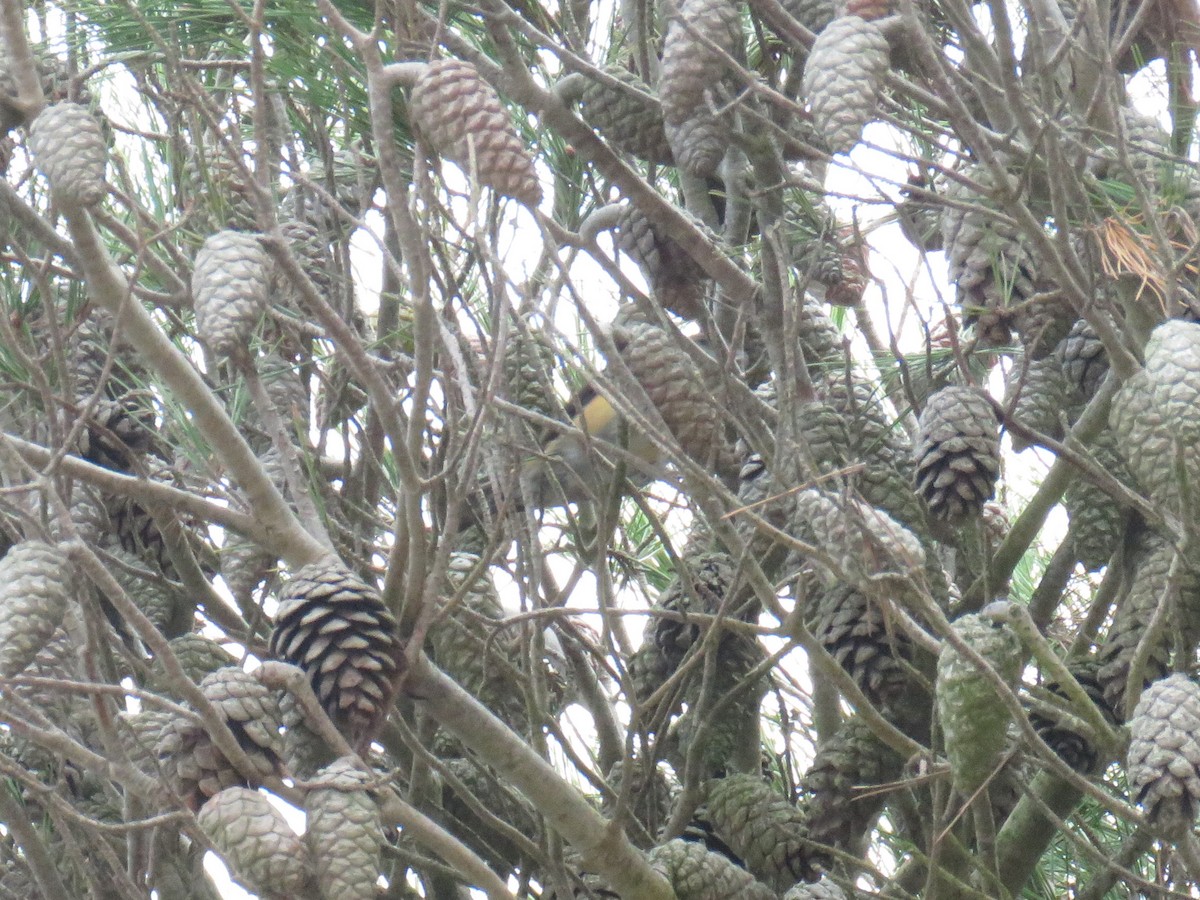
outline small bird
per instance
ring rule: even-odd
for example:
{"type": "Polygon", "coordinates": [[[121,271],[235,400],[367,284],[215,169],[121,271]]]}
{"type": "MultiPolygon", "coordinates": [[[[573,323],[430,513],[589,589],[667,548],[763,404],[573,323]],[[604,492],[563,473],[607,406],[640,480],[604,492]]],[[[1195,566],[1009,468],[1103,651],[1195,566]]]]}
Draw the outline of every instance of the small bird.
{"type": "Polygon", "coordinates": [[[612,473],[611,465],[628,460],[625,475],[639,486],[653,480],[662,464],[661,452],[648,438],[632,429],[607,398],[591,385],[586,385],[566,407],[574,429],[561,431],[548,441],[540,453],[526,461],[522,469],[522,483],[527,503],[542,509],[601,498],[607,493],[612,473]],[[636,467],[628,458],[609,452],[614,448],[619,448],[637,459],[636,467]]]}

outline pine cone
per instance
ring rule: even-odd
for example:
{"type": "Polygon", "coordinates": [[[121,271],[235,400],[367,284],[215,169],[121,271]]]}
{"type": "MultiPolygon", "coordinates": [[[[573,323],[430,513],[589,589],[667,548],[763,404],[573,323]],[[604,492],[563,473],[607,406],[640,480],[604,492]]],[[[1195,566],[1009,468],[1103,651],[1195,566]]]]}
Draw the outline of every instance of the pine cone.
{"type": "Polygon", "coordinates": [[[1152,501],[1167,508],[1178,508],[1181,503],[1178,466],[1182,464],[1188,484],[1200,484],[1200,425],[1195,422],[1192,413],[1200,402],[1200,323],[1169,319],[1154,329],[1145,350],[1145,367],[1127,380],[1114,397],[1109,416],[1110,425],[1121,438],[1118,446],[1136,480],[1152,501]]]}
{"type": "MultiPolygon", "coordinates": [[[[976,665],[947,642],[943,647],[938,663],[936,686],[937,708],[955,787],[961,795],[970,798],[996,768],[1004,749],[1010,714],[990,681],[976,665]]],[[[952,624],[956,633],[973,649],[1011,686],[1016,686],[1025,655],[1019,637],[986,607],[982,613],[963,616],[952,624]]]]}
{"type": "Polygon", "coordinates": [[[841,568],[841,573],[831,573],[836,577],[843,575],[856,581],[876,579],[885,575],[907,578],[910,573],[925,565],[925,553],[919,539],[885,513],[851,497],[847,498],[810,488],[799,492],[794,497],[797,534],[833,556],[841,568]]]}
{"type": "Polygon", "coordinates": [[[914,452],[917,491],[925,501],[932,517],[954,527],[978,514],[986,501],[992,497],[999,474],[999,432],[995,415],[983,395],[973,389],[951,385],[931,396],[919,419],[919,440],[914,452]]]}
{"type": "Polygon", "coordinates": [[[798,884],[788,890],[782,900],[848,900],[847,895],[827,877],[814,884],[798,884]]]}
{"type": "MultiPolygon", "coordinates": [[[[294,219],[281,220],[279,228],[288,248],[304,273],[312,282],[320,295],[336,306],[339,301],[333,294],[333,259],[329,250],[328,231],[323,231],[311,222],[294,219]]],[[[287,307],[302,307],[300,289],[272,258],[270,269],[270,295],[287,307]]]]}
{"type": "Polygon", "coordinates": [[[670,819],[674,793],[661,764],[652,765],[647,772],[646,760],[634,758],[631,767],[627,767],[624,760],[618,760],[604,778],[611,789],[611,794],[606,791],[602,797],[601,813],[612,820],[618,815],[618,799],[624,797],[626,802],[625,813],[634,817],[650,836],[657,835],[670,819]],[[626,769],[632,773],[629,779],[632,783],[626,788],[626,769]]]}
{"type": "MultiPolygon", "coordinates": [[[[192,626],[195,603],[183,593],[146,570],[140,559],[121,549],[113,548],[105,551],[110,560],[107,568],[131,600],[165,637],[172,639],[189,632],[192,626]]],[[[120,630],[126,628],[119,615],[103,595],[101,601],[107,615],[120,630]]]]}
{"type": "MultiPolygon", "coordinates": [[[[1030,722],[1041,737],[1069,767],[1085,776],[1097,774],[1103,762],[1099,757],[1097,750],[1084,736],[1035,710],[1029,713],[1030,722]]],[[[1118,724],[1113,710],[1105,699],[1098,675],[1099,662],[1094,657],[1071,662],[1068,668],[1107,721],[1114,726],[1118,724]]],[[[1048,682],[1045,688],[1053,695],[1065,698],[1065,692],[1057,682],[1048,682]]]]}
{"type": "Polygon", "coordinates": [[[874,118],[877,103],[889,65],[889,45],[878,25],[853,15],[844,15],[833,20],[820,32],[805,63],[802,87],[817,128],[833,154],[848,152],[858,143],[865,125],[874,118]]]}
{"type": "Polygon", "coordinates": [[[122,333],[118,332],[114,318],[107,310],[95,309],[77,327],[68,344],[66,361],[72,381],[72,396],[78,401],[89,398],[98,388],[102,389],[101,397],[120,402],[132,392],[142,390],[150,376],[131,345],[122,333]],[[106,381],[101,386],[101,381],[111,356],[111,363],[106,381]]]}
{"type": "MultiPolygon", "coordinates": [[[[1012,308],[1020,306],[1035,293],[1033,260],[1027,241],[1017,227],[998,215],[986,197],[981,198],[972,185],[950,180],[946,192],[949,203],[943,209],[942,232],[947,255],[949,278],[956,287],[957,302],[963,311],[965,325],[976,324],[982,340],[988,347],[1008,342],[1013,317],[1012,308]]],[[[991,171],[981,166],[974,166],[963,172],[963,176],[977,183],[979,191],[991,190],[993,183],[991,171]]]]}
{"type": "Polygon", "coordinates": [[[729,451],[724,440],[724,431],[716,403],[705,387],[703,377],[697,365],[684,350],[676,346],[668,333],[656,325],[636,320],[614,329],[614,337],[624,362],[633,376],[642,386],[686,454],[697,460],[724,462],[729,451]]]}
{"type": "Polygon", "coordinates": [[[298,569],[284,587],[269,644],[271,655],[304,669],[329,716],[357,742],[367,741],[384,720],[396,684],[404,669],[403,645],[397,633],[397,623],[380,599],[379,593],[348,570],[339,560],[327,559],[298,569]]]}
{"type": "Polygon", "coordinates": [[[1162,174],[1168,158],[1172,153],[1170,146],[1170,135],[1154,118],[1144,115],[1129,107],[1125,107],[1120,110],[1124,123],[1126,141],[1125,148],[1128,161],[1128,167],[1115,147],[1102,147],[1089,162],[1090,171],[1099,179],[1123,181],[1127,184],[1141,181],[1141,187],[1151,196],[1158,194],[1162,174]]]}
{"type": "Polygon", "coordinates": [[[714,115],[702,111],[678,124],[665,123],[664,129],[678,168],[683,172],[698,178],[708,178],[715,174],[728,146],[729,138],[728,127],[714,115]]]}
{"type": "Polygon", "coordinates": [[[206,239],[196,257],[192,279],[192,289],[198,334],[213,353],[221,357],[229,357],[244,348],[266,307],[269,275],[269,259],[256,236],[235,231],[220,231],[206,239]]]}
{"type": "Polygon", "coordinates": [[[130,392],[121,402],[99,398],[89,409],[85,427],[80,434],[77,450],[79,456],[100,466],[122,472],[132,470],[134,459],[151,450],[156,442],[156,413],[153,406],[152,395],[148,392],[130,392]]]}
{"type": "Polygon", "coordinates": [[[329,787],[313,788],[306,797],[307,823],[305,839],[316,868],[317,879],[323,898],[367,898],[376,895],[375,887],[381,868],[382,829],[378,805],[368,790],[369,776],[357,768],[349,758],[340,758],[318,772],[314,780],[327,783],[329,787]]]}
{"type": "MultiPolygon", "coordinates": [[[[33,47],[33,53],[36,70],[46,102],[53,104],[69,99],[76,101],[78,105],[85,107],[91,102],[91,95],[85,86],[73,83],[70,71],[65,60],[49,52],[43,47],[33,47]]],[[[5,48],[0,48],[0,135],[4,135],[17,126],[25,122],[27,110],[16,106],[17,89],[12,70],[12,62],[5,48]]]]}
{"type": "Polygon", "coordinates": [[[1195,614],[1200,596],[1200,584],[1189,560],[1180,558],[1172,596],[1166,596],[1170,572],[1176,552],[1172,545],[1156,534],[1147,533],[1133,558],[1132,574],[1127,593],[1119,599],[1105,642],[1100,645],[1098,677],[1110,706],[1122,720],[1126,713],[1126,685],[1133,656],[1159,603],[1168,602],[1168,617],[1166,626],[1151,647],[1146,663],[1144,685],[1167,674],[1173,631],[1185,641],[1193,640],[1198,626],[1195,614]]]}
{"type": "Polygon", "coordinates": [[[889,622],[885,608],[878,602],[849,584],[838,584],[819,593],[816,608],[809,627],[817,639],[851,677],[874,706],[886,710],[915,687],[903,664],[913,656],[911,642],[897,626],[889,622]]]}
{"type": "Polygon", "coordinates": [[[76,103],[64,102],[45,107],[34,120],[29,132],[29,146],[38,167],[46,177],[57,200],[82,207],[90,207],[99,203],[105,195],[104,179],[107,156],[106,144],[98,121],[86,108],[76,103]]]}
{"type": "Polygon", "coordinates": [[[527,717],[525,697],[514,671],[521,658],[515,632],[500,628],[505,614],[496,588],[485,566],[468,586],[467,580],[481,559],[471,554],[454,553],[450,556],[442,602],[446,610],[429,628],[429,648],[432,659],[462,686],[517,731],[524,731],[527,717]],[[447,606],[457,597],[454,607],[447,606]]]}
{"type": "Polygon", "coordinates": [[[9,678],[19,674],[31,663],[62,623],[70,597],[74,592],[70,575],[71,565],[66,555],[57,547],[37,541],[25,541],[15,545],[0,561],[0,677],[9,678]]]}
{"type": "MultiPolygon", "coordinates": [[[[236,664],[236,659],[218,643],[199,634],[190,633],[174,638],[168,642],[185,675],[191,680],[198,684],[207,676],[216,671],[236,664]]],[[[160,660],[155,660],[151,670],[151,683],[158,691],[174,695],[165,681],[166,671],[160,660]]]]}
{"type": "Polygon", "coordinates": [[[837,15],[836,5],[830,0],[785,0],[782,5],[791,16],[815,34],[820,34],[837,15]]]}
{"type": "Polygon", "coordinates": [[[728,66],[726,57],[740,52],[742,38],[740,10],[729,0],[681,0],[677,15],[669,22],[664,42],[658,90],[671,147],[677,149],[676,139],[672,137],[671,127],[678,127],[689,121],[710,116],[710,103],[720,105],[712,94],[724,77],[728,66]],[[697,36],[707,39],[703,42],[697,36]]]}
{"type": "Polygon", "coordinates": [[[553,374],[558,366],[555,354],[547,335],[543,333],[543,326],[531,320],[527,319],[511,331],[503,365],[505,392],[509,400],[519,406],[550,418],[556,417],[557,404],[551,402],[553,395],[553,374]]]}
{"type": "Polygon", "coordinates": [[[851,445],[862,460],[890,465],[903,472],[908,470],[912,449],[911,441],[886,403],[886,397],[879,387],[868,382],[859,372],[847,372],[843,361],[834,368],[824,373],[816,383],[819,398],[833,407],[843,416],[850,434],[851,445]]]}
{"type": "Polygon", "coordinates": [[[1058,346],[1056,354],[1072,392],[1071,400],[1077,404],[1085,404],[1092,399],[1109,370],[1109,362],[1102,343],[1091,325],[1081,318],[1071,328],[1068,334],[1058,346]]]}
{"type": "Polygon", "coordinates": [[[495,91],[470,63],[455,59],[443,59],[430,62],[412,90],[409,114],[436,151],[461,166],[484,185],[535,208],[543,196],[532,159],[517,134],[495,91]]]}
{"type": "Polygon", "coordinates": [[[133,765],[141,772],[149,777],[157,779],[161,776],[157,755],[158,742],[164,730],[173,720],[173,714],[158,709],[144,708],[136,714],[124,712],[118,714],[115,729],[121,745],[133,765]]]}
{"type": "Polygon", "coordinates": [[[604,66],[604,73],[630,88],[623,89],[598,79],[589,81],[580,98],[580,105],[584,119],[600,133],[616,149],[647,162],[668,166],[674,161],[664,129],[662,108],[649,86],[628,70],[617,66],[604,66]]]}
{"type": "Polygon", "coordinates": [[[630,256],[642,270],[655,300],[666,309],[684,318],[695,319],[703,309],[706,279],[703,272],[677,242],[663,231],[654,226],[634,204],[628,203],[622,206],[616,229],[615,245],[630,256]]]}
{"type": "MultiPolygon", "coordinates": [[[[1127,513],[1125,508],[1110,495],[1080,473],[1069,485],[1064,493],[1063,504],[1068,514],[1077,556],[1087,571],[1097,571],[1107,564],[1122,540],[1127,513]]],[[[1095,440],[1089,448],[1092,457],[1100,468],[1126,484],[1131,480],[1127,469],[1118,451],[1116,433],[1106,428],[1095,440]]]]}
{"type": "Polygon", "coordinates": [[[188,717],[174,716],[162,729],[156,747],[157,755],[172,785],[193,809],[225,788],[267,778],[277,772],[283,749],[280,728],[280,712],[276,698],[251,675],[236,667],[226,667],[207,675],[200,683],[201,690],[231,731],[253,766],[253,771],[244,774],[236,769],[217,747],[203,723],[188,717]]]}
{"type": "Polygon", "coordinates": [[[632,695],[632,700],[639,706],[637,719],[638,727],[644,729],[649,727],[661,716],[664,724],[678,709],[678,697],[675,706],[664,710],[657,706],[651,708],[648,704],[650,699],[674,673],[675,669],[658,648],[656,644],[647,637],[631,657],[628,666],[628,688],[632,695]]]}
{"type": "Polygon", "coordinates": [[[1013,310],[1012,323],[1020,338],[1026,358],[1036,361],[1056,357],[1056,349],[1066,337],[1077,320],[1074,311],[1060,299],[1036,299],[1036,293],[1023,306],[1013,310]]]}
{"type": "MultiPolygon", "coordinates": [[[[1013,419],[1020,424],[1055,440],[1061,440],[1064,433],[1063,415],[1067,405],[1067,385],[1058,361],[1049,356],[1039,361],[1017,355],[1006,379],[1006,390],[1003,405],[1013,419]]],[[[1013,447],[1018,453],[1033,445],[1013,430],[1010,434],[1013,447]]]]}
{"type": "Polygon", "coordinates": [[[323,738],[308,726],[305,715],[291,693],[283,692],[279,697],[282,724],[284,728],[283,743],[283,757],[287,773],[299,778],[311,779],[319,769],[333,761],[333,755],[323,738]]]}
{"type": "MultiPolygon", "coordinates": [[[[672,669],[677,667],[690,647],[701,638],[702,626],[685,621],[689,613],[714,616],[721,612],[733,581],[734,567],[732,559],[726,553],[715,552],[700,554],[682,559],[676,577],[660,595],[658,608],[684,617],[684,621],[667,618],[659,618],[652,621],[650,632],[661,653],[671,664],[672,669]]],[[[730,615],[733,610],[724,610],[725,615],[730,615]]]]}
{"type": "Polygon", "coordinates": [[[224,543],[220,550],[219,561],[221,576],[237,602],[248,607],[252,604],[254,591],[273,571],[277,563],[277,557],[263,550],[255,543],[231,531],[227,531],[224,543]]]}
{"type": "Polygon", "coordinates": [[[228,864],[234,880],[251,891],[276,900],[307,896],[311,883],[308,854],[301,838],[295,834],[281,813],[260,793],[243,787],[229,787],[212,797],[198,812],[198,823],[228,864]]]}
{"type": "Polygon", "coordinates": [[[843,365],[845,359],[841,333],[820,303],[806,292],[803,296],[797,310],[800,347],[804,355],[805,365],[813,379],[822,378],[830,371],[843,365]]]}
{"type": "Polygon", "coordinates": [[[324,159],[311,160],[312,177],[307,181],[298,181],[288,190],[280,209],[280,219],[292,219],[310,224],[329,243],[343,241],[351,235],[366,210],[370,208],[379,179],[378,168],[374,159],[363,153],[361,147],[356,144],[336,150],[328,167],[324,159]]]}
{"type": "Polygon", "coordinates": [[[1131,738],[1127,756],[1128,783],[1136,802],[1142,806],[1149,821],[1160,833],[1174,840],[1190,833],[1200,807],[1200,687],[1185,674],[1175,673],[1151,684],[1139,699],[1129,723],[1131,738]]]}
{"type": "Polygon", "coordinates": [[[757,879],[780,892],[806,874],[802,862],[808,842],[803,813],[758,775],[734,774],[710,782],[707,787],[707,814],[717,836],[728,845],[757,879]]]}
{"type": "Polygon", "coordinates": [[[184,164],[183,181],[190,190],[188,196],[194,199],[194,211],[200,213],[196,224],[201,230],[222,229],[253,231],[257,226],[255,191],[250,177],[253,173],[254,163],[242,148],[240,138],[234,138],[228,147],[222,142],[207,140],[193,147],[184,164]],[[240,161],[233,158],[232,153],[240,155],[240,161]]]}
{"type": "Polygon", "coordinates": [[[773,900],[777,895],[764,885],[756,881],[752,875],[723,856],[709,851],[701,844],[675,839],[650,850],[650,863],[670,882],[678,900],[773,900]]]}
{"type": "Polygon", "coordinates": [[[851,717],[823,744],[818,747],[812,765],[800,783],[807,802],[804,808],[810,846],[806,858],[802,860],[806,880],[816,880],[820,871],[829,868],[834,858],[826,848],[852,852],[855,845],[872,825],[882,808],[886,796],[877,788],[899,777],[903,762],[897,753],[877,739],[865,723],[856,717],[851,717]]]}

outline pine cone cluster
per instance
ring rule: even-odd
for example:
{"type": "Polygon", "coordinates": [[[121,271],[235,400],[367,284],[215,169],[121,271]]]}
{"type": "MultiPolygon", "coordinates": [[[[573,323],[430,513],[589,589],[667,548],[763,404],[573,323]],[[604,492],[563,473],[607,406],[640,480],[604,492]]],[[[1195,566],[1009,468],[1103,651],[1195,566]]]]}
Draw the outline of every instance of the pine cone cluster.
{"type": "Polygon", "coordinates": [[[742,41],[740,11],[730,0],[681,0],[676,16],[671,19],[665,36],[658,88],[664,115],[666,135],[676,163],[681,170],[697,177],[711,176],[725,153],[726,128],[712,112],[721,102],[721,82],[729,68],[726,57],[739,53],[742,41]]]}
{"type": "Polygon", "coordinates": [[[221,751],[203,722],[193,717],[173,716],[158,735],[155,751],[173,789],[194,809],[226,788],[238,785],[256,786],[257,782],[274,775],[278,769],[283,750],[280,732],[280,713],[276,697],[252,676],[239,668],[231,666],[220,669],[204,677],[199,686],[219,717],[228,727],[249,761],[253,771],[242,772],[221,751]]]}

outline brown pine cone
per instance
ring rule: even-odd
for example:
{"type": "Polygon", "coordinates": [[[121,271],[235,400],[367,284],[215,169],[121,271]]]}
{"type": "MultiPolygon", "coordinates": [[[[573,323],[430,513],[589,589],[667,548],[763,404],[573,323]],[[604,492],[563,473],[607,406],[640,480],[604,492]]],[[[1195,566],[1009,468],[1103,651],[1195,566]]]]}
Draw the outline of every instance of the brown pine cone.
{"type": "Polygon", "coordinates": [[[542,192],[532,158],[517,135],[496,91],[480,75],[471,63],[455,59],[443,59],[430,62],[413,88],[410,103],[411,118],[436,151],[460,165],[483,184],[532,207],[540,203],[542,192]]]}
{"type": "Polygon", "coordinates": [[[271,655],[304,669],[327,713],[357,744],[367,742],[386,716],[397,683],[406,665],[395,619],[382,602],[377,590],[363,582],[337,559],[327,559],[300,568],[285,585],[269,642],[271,655]]]}

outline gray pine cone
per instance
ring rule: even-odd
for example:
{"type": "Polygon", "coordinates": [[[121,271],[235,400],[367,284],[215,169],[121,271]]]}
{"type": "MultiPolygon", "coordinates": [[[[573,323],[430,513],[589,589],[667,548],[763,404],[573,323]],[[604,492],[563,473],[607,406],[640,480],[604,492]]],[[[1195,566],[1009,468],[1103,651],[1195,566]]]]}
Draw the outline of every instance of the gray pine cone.
{"type": "MultiPolygon", "coordinates": [[[[939,657],[936,684],[937,708],[955,787],[962,796],[970,797],[983,784],[996,767],[1004,750],[1010,714],[992,684],[974,662],[946,642],[939,657]]],[[[1009,626],[986,608],[982,613],[963,616],[952,624],[954,629],[966,644],[979,653],[1007,684],[1015,687],[1024,659],[1024,653],[1019,639],[1009,626]]]]}
{"type": "MultiPolygon", "coordinates": [[[[1109,417],[1110,425],[1122,438],[1118,445],[1132,474],[1151,500],[1168,508],[1179,509],[1181,503],[1178,466],[1182,463],[1184,475],[1190,485],[1200,484],[1200,425],[1192,414],[1200,402],[1200,323],[1169,319],[1154,329],[1145,349],[1145,367],[1127,380],[1114,397],[1109,417]]],[[[1181,509],[1184,514],[1194,515],[1194,510],[1181,509]]]]}
{"type": "Polygon", "coordinates": [[[328,900],[343,898],[368,898],[374,896],[381,865],[380,855],[383,839],[379,808],[368,789],[369,776],[356,767],[348,757],[333,762],[317,773],[314,780],[329,785],[311,790],[306,797],[307,823],[305,839],[315,865],[321,895],[328,900]]]}
{"type": "Polygon", "coordinates": [[[714,831],[744,863],[751,873],[765,884],[780,891],[793,884],[805,874],[802,861],[808,841],[804,815],[798,808],[758,775],[733,774],[710,782],[707,787],[707,813],[714,831]]]}
{"type": "Polygon", "coordinates": [[[889,64],[889,45],[878,25],[855,16],[840,16],[832,21],[819,33],[804,67],[802,89],[812,113],[818,132],[823,135],[831,153],[847,153],[858,143],[865,125],[874,118],[876,106],[889,64]]]}
{"type": "Polygon", "coordinates": [[[249,890],[272,900],[306,896],[311,882],[308,854],[301,838],[295,834],[282,815],[261,793],[243,787],[229,787],[214,796],[198,812],[199,824],[229,865],[233,878],[249,890]]]}
{"type": "Polygon", "coordinates": [[[774,900],[776,894],[726,857],[708,850],[700,843],[675,839],[650,850],[650,863],[670,882],[678,900],[774,900]]]}
{"type": "Polygon", "coordinates": [[[1074,323],[1067,335],[1058,346],[1055,355],[1059,361],[1071,391],[1071,399],[1074,404],[1083,405],[1092,399],[1109,370],[1109,361],[1101,341],[1092,327],[1086,320],[1081,319],[1074,323]]]}
{"type": "Polygon", "coordinates": [[[932,395],[919,419],[919,440],[914,452],[917,491],[925,501],[932,517],[953,527],[979,514],[985,502],[993,496],[1000,469],[998,424],[992,409],[983,395],[974,389],[951,385],[932,395]]]}
{"type": "Polygon", "coordinates": [[[1129,787],[1137,803],[1142,806],[1150,822],[1165,836],[1177,838],[1190,831],[1200,810],[1200,687],[1183,673],[1175,673],[1151,684],[1143,693],[1130,720],[1131,739],[1127,756],[1127,768],[1129,787]]]}
{"type": "Polygon", "coordinates": [[[598,79],[590,80],[583,90],[579,103],[585,120],[596,129],[617,149],[644,161],[664,165],[672,165],[673,159],[664,129],[662,108],[649,86],[627,69],[616,66],[604,66],[603,72],[627,87],[621,88],[598,79]]]}
{"type": "Polygon", "coordinates": [[[834,858],[827,848],[850,851],[874,822],[883,807],[886,796],[876,788],[899,777],[903,761],[893,750],[881,742],[859,718],[851,717],[823,744],[818,747],[812,765],[801,781],[806,803],[804,807],[809,839],[812,843],[803,862],[805,880],[816,880],[819,872],[829,868],[834,858]]]}
{"type": "Polygon", "coordinates": [[[633,203],[623,205],[617,224],[615,242],[618,248],[627,253],[641,268],[655,300],[666,309],[685,318],[695,318],[702,312],[707,279],[703,272],[675,240],[652,224],[633,203]]]}
{"type": "Polygon", "coordinates": [[[269,276],[269,260],[256,236],[240,232],[220,231],[206,239],[196,257],[192,280],[192,290],[199,335],[216,355],[227,358],[244,349],[253,330],[266,307],[269,276]]]}
{"type": "Polygon", "coordinates": [[[84,207],[94,206],[103,199],[105,192],[104,180],[107,155],[107,147],[98,121],[85,107],[77,103],[63,102],[47,106],[36,117],[29,131],[29,145],[37,165],[50,183],[53,194],[59,201],[84,207]]]}
{"type": "Polygon", "coordinates": [[[810,629],[817,639],[851,677],[873,705],[883,710],[888,709],[915,687],[903,663],[912,658],[912,643],[901,629],[888,621],[886,609],[876,600],[849,584],[839,584],[818,592],[814,615],[810,620],[810,629]]]}
{"type": "Polygon", "coordinates": [[[65,553],[56,547],[39,541],[24,541],[12,547],[0,561],[0,677],[9,678],[19,674],[34,660],[40,650],[48,643],[62,623],[73,589],[70,563],[65,553]]]}
{"type": "MultiPolygon", "coordinates": [[[[1063,419],[1067,404],[1067,384],[1060,364],[1052,356],[1037,360],[1017,355],[1006,380],[1006,392],[1002,405],[1018,423],[1055,440],[1060,440],[1063,435],[1063,419]]],[[[1033,445],[1015,431],[1010,431],[1013,448],[1019,452],[1033,445]]]]}

